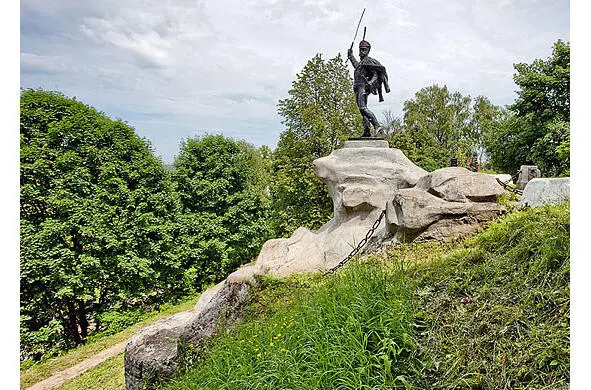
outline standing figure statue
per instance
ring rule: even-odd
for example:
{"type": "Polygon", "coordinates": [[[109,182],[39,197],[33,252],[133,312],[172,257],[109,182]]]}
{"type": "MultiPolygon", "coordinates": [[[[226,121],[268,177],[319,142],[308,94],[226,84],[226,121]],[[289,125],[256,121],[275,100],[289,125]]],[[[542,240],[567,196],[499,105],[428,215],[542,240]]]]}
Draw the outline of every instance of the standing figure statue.
{"type": "Polygon", "coordinates": [[[382,83],[387,94],[390,91],[386,69],[376,60],[368,56],[371,46],[366,40],[362,40],[359,44],[359,52],[360,62],[355,58],[352,48],[348,48],[348,58],[354,67],[354,82],[353,87],[356,97],[356,102],[362,117],[364,131],[361,137],[371,137],[370,126],[370,122],[373,127],[376,134],[382,134],[383,132],[375,115],[367,107],[368,94],[379,94],[379,102],[383,102],[382,87],[382,83]]]}

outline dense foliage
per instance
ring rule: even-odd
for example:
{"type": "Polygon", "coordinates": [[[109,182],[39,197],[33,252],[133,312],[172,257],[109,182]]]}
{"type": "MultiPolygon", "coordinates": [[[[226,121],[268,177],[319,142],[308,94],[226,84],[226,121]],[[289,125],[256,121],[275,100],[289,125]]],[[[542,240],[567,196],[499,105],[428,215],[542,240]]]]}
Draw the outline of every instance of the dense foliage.
{"type": "Polygon", "coordinates": [[[335,149],[341,147],[347,138],[358,136],[361,132],[361,117],[358,111],[348,71],[340,55],[327,61],[317,55],[306,64],[293,83],[287,99],[280,100],[278,105],[279,113],[284,119],[283,124],[287,127],[280,135],[277,147],[272,156],[272,178],[271,191],[273,202],[273,224],[277,235],[289,234],[299,226],[318,228],[329,219],[332,213],[332,201],[324,186],[314,174],[312,163],[314,159],[328,155],[335,149]]]}
{"type": "Polygon", "coordinates": [[[114,121],[92,108],[56,93],[28,90],[21,94],[21,339],[23,357],[39,357],[52,348],[60,348],[80,344],[87,338],[92,319],[97,327],[96,314],[113,307],[115,303],[128,302],[149,292],[158,293],[163,300],[176,282],[178,264],[171,254],[173,243],[169,215],[176,211],[175,194],[160,161],[153,156],[149,145],[137,136],[132,128],[119,120],[114,121]]]}
{"type": "Polygon", "coordinates": [[[512,173],[519,169],[520,165],[530,164],[537,165],[545,177],[568,175],[570,170],[570,44],[559,40],[554,44],[552,55],[546,60],[536,59],[530,64],[522,63],[514,65],[516,72],[513,79],[520,89],[517,92],[518,96],[514,104],[509,107],[509,112],[495,129],[486,133],[485,142],[487,154],[493,167],[512,173]]]}
{"type": "Polygon", "coordinates": [[[185,357],[189,371],[166,387],[172,389],[237,389],[276,388],[321,389],[327,388],[416,389],[436,389],[567,388],[569,380],[569,205],[531,209],[513,214],[492,224],[483,232],[464,242],[405,244],[363,263],[352,263],[333,277],[301,276],[282,280],[266,279],[250,310],[248,319],[228,334],[221,331],[206,350],[199,349],[185,357]]]}
{"type": "Polygon", "coordinates": [[[182,205],[182,212],[177,219],[178,233],[177,249],[181,258],[181,267],[186,270],[184,274],[185,282],[198,291],[204,283],[219,281],[239,266],[252,260],[257,254],[265,240],[269,238],[270,232],[267,225],[269,202],[266,192],[268,176],[261,154],[252,145],[227,138],[221,135],[208,135],[203,137],[188,139],[182,142],[180,152],[174,163],[173,177],[182,205]]]}
{"type": "Polygon", "coordinates": [[[476,166],[477,162],[482,164],[484,151],[483,146],[483,133],[492,126],[499,112],[499,108],[491,104],[487,98],[478,95],[474,100],[469,96],[464,96],[459,92],[450,92],[446,86],[433,85],[419,90],[414,97],[404,103],[404,115],[403,120],[390,116],[385,126],[391,130],[387,137],[392,147],[399,148],[416,164],[429,171],[444,167],[449,165],[451,157],[456,157],[460,166],[466,167],[470,165],[476,166]]]}
{"type": "Polygon", "coordinates": [[[267,226],[268,202],[266,192],[268,176],[260,151],[248,144],[217,136],[185,140],[172,173],[165,170],[161,161],[154,157],[149,144],[137,136],[133,128],[119,120],[114,121],[87,105],[54,92],[25,90],[21,97],[21,359],[39,358],[86,342],[90,332],[112,333],[142,319],[145,311],[221,279],[240,265],[251,260],[270,233],[267,226]]]}

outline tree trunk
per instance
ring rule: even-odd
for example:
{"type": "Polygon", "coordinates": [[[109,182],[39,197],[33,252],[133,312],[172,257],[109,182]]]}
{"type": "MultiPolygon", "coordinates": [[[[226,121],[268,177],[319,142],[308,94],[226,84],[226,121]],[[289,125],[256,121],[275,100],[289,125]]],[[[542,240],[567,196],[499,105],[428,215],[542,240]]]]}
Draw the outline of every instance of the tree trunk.
{"type": "Polygon", "coordinates": [[[79,345],[82,341],[78,329],[78,325],[77,321],[75,305],[71,300],[68,299],[64,302],[66,303],[67,311],[66,317],[64,325],[66,332],[74,341],[75,345],[79,345]]]}
{"type": "Polygon", "coordinates": [[[78,314],[78,323],[80,327],[80,331],[81,341],[83,343],[85,343],[88,335],[88,325],[89,327],[87,316],[86,309],[83,301],[78,301],[77,316],[78,314]]]}

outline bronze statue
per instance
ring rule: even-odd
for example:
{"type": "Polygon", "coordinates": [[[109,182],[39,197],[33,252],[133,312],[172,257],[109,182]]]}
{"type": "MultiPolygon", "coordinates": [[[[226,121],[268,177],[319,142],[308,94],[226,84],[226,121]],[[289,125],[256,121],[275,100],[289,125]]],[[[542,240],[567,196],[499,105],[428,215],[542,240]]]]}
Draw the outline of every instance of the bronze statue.
{"type": "Polygon", "coordinates": [[[356,101],[362,116],[364,131],[361,137],[371,137],[370,126],[370,122],[373,127],[376,134],[381,134],[383,132],[375,115],[367,107],[367,100],[369,94],[379,95],[379,102],[383,102],[382,87],[382,83],[386,94],[390,91],[386,69],[376,60],[368,56],[371,48],[371,44],[364,39],[359,44],[359,53],[360,61],[357,61],[353,53],[352,46],[348,50],[348,58],[354,67],[354,82],[353,87],[356,97],[356,101]]]}

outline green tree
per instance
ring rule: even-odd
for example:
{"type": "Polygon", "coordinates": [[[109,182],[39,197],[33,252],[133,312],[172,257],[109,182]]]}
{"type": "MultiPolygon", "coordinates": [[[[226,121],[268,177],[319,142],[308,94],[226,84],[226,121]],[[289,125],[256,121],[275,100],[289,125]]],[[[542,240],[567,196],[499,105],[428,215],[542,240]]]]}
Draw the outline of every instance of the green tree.
{"type": "Polygon", "coordinates": [[[516,101],[508,108],[513,115],[496,128],[491,128],[486,135],[486,152],[493,166],[511,172],[517,171],[522,164],[534,164],[539,166],[544,176],[563,175],[568,173],[570,160],[568,159],[570,144],[570,44],[558,40],[553,47],[552,55],[546,60],[536,59],[530,64],[523,63],[515,64],[514,80],[519,88],[516,101]]]}
{"type": "Polygon", "coordinates": [[[271,188],[273,203],[273,223],[276,234],[282,235],[289,234],[300,226],[318,228],[329,219],[332,213],[332,201],[324,186],[314,175],[312,160],[329,154],[335,149],[341,147],[347,138],[357,136],[362,132],[361,118],[356,104],[351,81],[347,68],[340,55],[325,62],[319,53],[310,60],[296,77],[289,92],[289,98],[279,101],[278,110],[286,129],[281,133],[278,145],[272,156],[273,178],[271,188]]]}
{"type": "Polygon", "coordinates": [[[478,95],[473,104],[470,96],[464,96],[458,92],[450,92],[446,86],[434,85],[420,89],[413,98],[404,102],[404,114],[403,123],[397,118],[392,118],[384,127],[398,129],[387,136],[392,147],[400,148],[413,162],[429,171],[448,166],[450,157],[457,157],[460,166],[467,166],[469,159],[482,158],[484,138],[483,131],[492,125],[499,109],[492,105],[487,98],[478,95]]]}
{"type": "Polygon", "coordinates": [[[161,161],[153,156],[150,145],[136,135],[133,128],[119,120],[114,121],[92,108],[58,93],[27,89],[21,93],[20,139],[21,223],[21,341],[22,357],[40,357],[54,347],[67,347],[85,342],[92,321],[99,327],[98,315],[116,305],[126,305],[157,291],[157,299],[164,299],[175,283],[175,276],[179,273],[178,262],[169,252],[173,245],[169,216],[178,209],[178,203],[161,161]]]}
{"type": "Polygon", "coordinates": [[[269,176],[261,152],[267,152],[266,148],[258,150],[246,142],[233,140],[220,135],[206,135],[199,138],[191,138],[182,142],[179,154],[175,160],[173,177],[182,203],[183,212],[178,221],[177,244],[176,251],[179,255],[185,274],[186,283],[197,289],[205,283],[214,282],[222,279],[239,266],[251,260],[259,251],[263,243],[271,235],[267,224],[269,205],[269,200],[266,194],[269,176]]]}

